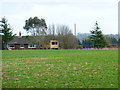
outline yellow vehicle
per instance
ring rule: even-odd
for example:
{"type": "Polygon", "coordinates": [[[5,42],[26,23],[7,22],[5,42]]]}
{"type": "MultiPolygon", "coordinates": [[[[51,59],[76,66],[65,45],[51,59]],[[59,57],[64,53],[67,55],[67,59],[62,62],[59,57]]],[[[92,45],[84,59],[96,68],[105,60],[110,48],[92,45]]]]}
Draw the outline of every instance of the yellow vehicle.
{"type": "Polygon", "coordinates": [[[59,49],[59,41],[55,40],[50,40],[50,49],[59,49]]]}

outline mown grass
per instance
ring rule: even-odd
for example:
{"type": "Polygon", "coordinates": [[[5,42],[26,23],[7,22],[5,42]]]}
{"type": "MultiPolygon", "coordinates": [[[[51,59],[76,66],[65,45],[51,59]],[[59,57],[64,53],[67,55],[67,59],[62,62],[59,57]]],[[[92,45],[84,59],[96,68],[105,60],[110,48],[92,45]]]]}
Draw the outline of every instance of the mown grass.
{"type": "Polygon", "coordinates": [[[118,51],[116,50],[15,50],[11,51],[3,51],[3,62],[2,60],[3,78],[2,87],[5,88],[118,88],[118,51]]]}

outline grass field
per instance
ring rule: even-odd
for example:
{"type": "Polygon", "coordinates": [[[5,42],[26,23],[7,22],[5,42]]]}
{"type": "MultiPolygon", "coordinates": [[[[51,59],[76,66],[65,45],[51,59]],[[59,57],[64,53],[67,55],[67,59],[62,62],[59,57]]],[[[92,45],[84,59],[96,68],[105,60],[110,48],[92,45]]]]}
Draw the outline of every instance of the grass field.
{"type": "Polygon", "coordinates": [[[8,51],[3,51],[3,59],[2,64],[3,74],[3,78],[2,87],[5,88],[118,88],[118,51],[116,50],[10,50],[8,51]]]}

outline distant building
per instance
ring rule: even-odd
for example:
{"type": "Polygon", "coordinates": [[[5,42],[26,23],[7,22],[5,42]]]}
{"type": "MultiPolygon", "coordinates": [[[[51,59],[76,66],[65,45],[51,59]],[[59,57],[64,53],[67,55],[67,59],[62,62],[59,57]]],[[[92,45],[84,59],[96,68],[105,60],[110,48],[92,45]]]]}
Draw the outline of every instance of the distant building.
{"type": "Polygon", "coordinates": [[[45,36],[44,43],[44,45],[37,46],[39,45],[35,44],[37,43],[35,38],[32,36],[22,36],[18,35],[20,36],[15,36],[13,40],[9,42],[8,42],[7,46],[9,50],[26,50],[31,49],[29,50],[42,49],[59,49],[59,41],[55,40],[51,40],[50,37],[45,36]]]}
{"type": "Polygon", "coordinates": [[[8,42],[8,45],[7,46],[9,50],[18,50],[31,49],[37,49],[37,44],[36,46],[35,41],[33,37],[29,36],[21,36],[23,37],[16,36],[12,41],[8,42]]]}

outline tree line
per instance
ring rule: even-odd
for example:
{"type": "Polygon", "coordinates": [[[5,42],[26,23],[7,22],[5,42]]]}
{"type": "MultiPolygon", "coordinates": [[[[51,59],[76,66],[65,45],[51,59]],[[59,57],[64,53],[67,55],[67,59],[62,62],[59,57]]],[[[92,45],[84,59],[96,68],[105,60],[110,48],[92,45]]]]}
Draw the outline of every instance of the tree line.
{"type": "MultiPolygon", "coordinates": [[[[72,34],[72,30],[66,25],[59,25],[55,26],[55,24],[50,24],[52,25],[47,26],[45,19],[41,18],[40,20],[38,17],[33,17],[35,18],[30,17],[29,19],[25,20],[25,25],[23,27],[24,30],[28,33],[35,39],[35,43],[37,44],[38,48],[47,48],[50,40],[58,40],[60,43],[60,48],[64,49],[68,49],[85,48],[87,47],[92,48],[99,48],[97,49],[107,47],[109,46],[109,42],[107,37],[105,37],[100,29],[99,24],[98,26],[98,22],[95,23],[95,25],[94,29],[90,31],[91,35],[87,38],[89,39],[84,40],[81,42],[77,37],[72,34]]],[[[7,49],[7,43],[12,40],[15,36],[17,34],[13,34],[9,24],[6,22],[8,22],[6,18],[5,17],[1,19],[0,24],[0,28],[1,26],[0,30],[2,34],[3,32],[2,39],[2,47],[3,45],[2,49],[7,49]]],[[[109,39],[112,41],[110,38],[109,39]]]]}
{"type": "MultiPolygon", "coordinates": [[[[107,39],[108,45],[105,47],[112,48],[118,48],[118,44],[120,43],[120,39],[118,39],[114,37],[107,35],[105,35],[106,41],[107,39]]],[[[82,44],[82,48],[92,48],[92,44],[91,40],[87,37],[83,39],[77,39],[82,42],[79,43],[80,47],[82,44]]]]}

